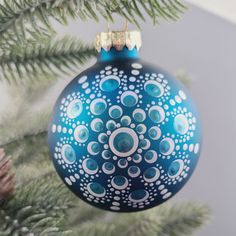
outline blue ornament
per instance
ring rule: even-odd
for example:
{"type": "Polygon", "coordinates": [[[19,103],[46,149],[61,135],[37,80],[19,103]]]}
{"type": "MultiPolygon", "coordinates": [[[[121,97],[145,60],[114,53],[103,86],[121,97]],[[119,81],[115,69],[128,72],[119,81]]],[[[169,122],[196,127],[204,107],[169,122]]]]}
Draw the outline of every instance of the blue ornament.
{"type": "MultiPolygon", "coordinates": [[[[101,51],[96,64],[73,79],[61,94],[56,103],[49,128],[49,144],[51,157],[57,172],[66,185],[79,197],[91,205],[107,210],[119,212],[131,212],[143,210],[159,205],[173,196],[181,189],[191,176],[196,166],[200,153],[201,135],[197,112],[186,88],[169,74],[158,67],[149,65],[138,58],[139,41],[129,40],[133,32],[126,33],[126,41],[122,46],[113,39],[110,50],[101,45],[101,51]]],[[[109,37],[120,36],[121,32],[112,32],[109,37]]]]}

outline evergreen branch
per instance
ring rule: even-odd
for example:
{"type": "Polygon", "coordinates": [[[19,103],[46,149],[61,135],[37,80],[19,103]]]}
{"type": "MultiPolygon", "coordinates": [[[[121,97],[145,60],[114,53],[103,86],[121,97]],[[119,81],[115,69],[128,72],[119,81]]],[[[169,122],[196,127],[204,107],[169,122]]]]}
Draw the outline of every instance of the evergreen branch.
{"type": "Polygon", "coordinates": [[[69,232],[61,227],[66,214],[66,210],[72,206],[72,201],[73,197],[63,185],[62,183],[58,183],[57,177],[53,174],[44,176],[39,179],[32,179],[29,183],[17,188],[15,196],[13,198],[6,201],[1,205],[0,214],[0,235],[4,235],[8,236],[17,235],[63,235],[69,232]]]}
{"type": "Polygon", "coordinates": [[[160,214],[162,219],[160,223],[160,229],[157,235],[158,236],[180,236],[178,235],[187,236],[192,235],[196,229],[200,228],[203,224],[207,223],[210,219],[210,211],[208,206],[202,204],[196,203],[186,203],[179,205],[175,205],[164,207],[160,210],[160,214]]]}
{"type": "Polygon", "coordinates": [[[66,25],[68,16],[74,19],[79,18],[83,20],[92,19],[98,21],[100,15],[107,20],[112,21],[113,19],[112,13],[116,13],[125,18],[132,23],[139,24],[135,17],[138,17],[144,21],[143,11],[150,17],[152,18],[154,23],[157,23],[158,19],[163,18],[167,20],[177,20],[179,15],[187,8],[178,0],[103,0],[12,0],[10,1],[4,0],[4,4],[0,4],[0,34],[4,34],[9,30],[14,32],[19,37],[17,38],[25,37],[28,28],[33,28],[36,32],[39,31],[39,27],[44,27],[51,31],[53,31],[50,21],[50,16],[62,23],[66,25]]]}
{"type": "Polygon", "coordinates": [[[20,117],[13,122],[14,117],[8,120],[10,121],[5,120],[0,126],[0,134],[1,132],[0,141],[0,146],[9,149],[13,150],[17,146],[19,149],[19,145],[23,145],[23,142],[27,142],[29,138],[29,136],[33,136],[42,135],[47,131],[47,127],[49,118],[49,113],[48,111],[46,112],[37,112],[33,114],[28,115],[27,119],[20,117]]]}
{"type": "Polygon", "coordinates": [[[26,42],[20,47],[11,47],[10,51],[4,49],[4,53],[0,57],[0,79],[3,80],[4,79],[9,81],[13,79],[16,83],[28,79],[32,80],[44,78],[46,79],[50,76],[59,76],[59,72],[63,73],[68,74],[69,70],[73,70],[73,66],[82,65],[95,55],[96,55],[95,49],[92,47],[83,45],[80,41],[71,38],[65,37],[63,39],[57,40],[47,40],[42,43],[33,42],[26,42]]]}
{"type": "Polygon", "coordinates": [[[81,225],[73,235],[78,235],[83,236],[90,235],[90,236],[103,235],[106,231],[106,236],[175,236],[180,235],[184,236],[188,236],[192,235],[193,231],[200,227],[209,220],[209,210],[207,206],[201,204],[193,203],[187,203],[183,204],[165,204],[159,207],[154,208],[150,210],[138,213],[126,214],[114,214],[112,219],[107,222],[87,222],[81,225]]]}

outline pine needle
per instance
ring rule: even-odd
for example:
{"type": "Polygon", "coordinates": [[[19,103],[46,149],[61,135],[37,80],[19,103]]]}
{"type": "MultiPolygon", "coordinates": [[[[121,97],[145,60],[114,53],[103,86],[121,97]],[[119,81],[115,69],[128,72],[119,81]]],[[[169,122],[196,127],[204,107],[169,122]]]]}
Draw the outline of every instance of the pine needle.
{"type": "Polygon", "coordinates": [[[64,73],[65,74],[70,74],[73,68],[83,64],[96,55],[95,48],[85,45],[78,40],[69,37],[65,37],[58,40],[50,39],[43,42],[40,41],[36,42],[27,41],[19,47],[17,45],[9,50],[4,50],[0,58],[0,80],[14,81],[17,83],[22,83],[22,81],[32,80],[33,81],[41,79],[47,79],[53,76],[59,76],[64,73]]]}

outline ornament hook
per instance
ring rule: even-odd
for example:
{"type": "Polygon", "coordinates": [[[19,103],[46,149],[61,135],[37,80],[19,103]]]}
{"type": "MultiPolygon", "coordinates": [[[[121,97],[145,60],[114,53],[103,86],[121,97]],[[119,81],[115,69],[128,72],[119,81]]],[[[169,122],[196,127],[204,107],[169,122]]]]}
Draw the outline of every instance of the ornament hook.
{"type": "MultiPolygon", "coordinates": [[[[129,20],[125,19],[124,28],[124,30],[121,30],[127,32],[128,30],[128,21],[129,20]]],[[[107,21],[107,31],[108,33],[111,32],[111,25],[109,21],[107,21]]]]}

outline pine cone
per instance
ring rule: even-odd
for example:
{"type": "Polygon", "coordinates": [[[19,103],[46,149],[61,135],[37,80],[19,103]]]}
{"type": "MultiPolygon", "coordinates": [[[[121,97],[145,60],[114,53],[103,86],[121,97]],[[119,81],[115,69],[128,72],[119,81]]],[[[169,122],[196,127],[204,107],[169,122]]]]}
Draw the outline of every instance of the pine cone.
{"type": "Polygon", "coordinates": [[[13,194],[15,185],[14,174],[10,174],[9,172],[12,164],[12,162],[9,156],[6,156],[6,155],[3,149],[0,149],[0,199],[5,199],[7,198],[13,194]]]}

